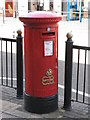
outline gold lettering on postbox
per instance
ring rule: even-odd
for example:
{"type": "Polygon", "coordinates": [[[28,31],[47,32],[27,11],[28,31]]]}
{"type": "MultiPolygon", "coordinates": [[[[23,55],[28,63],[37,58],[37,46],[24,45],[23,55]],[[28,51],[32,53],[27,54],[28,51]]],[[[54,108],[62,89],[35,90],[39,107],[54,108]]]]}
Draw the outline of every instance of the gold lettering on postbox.
{"type": "Polygon", "coordinates": [[[54,76],[52,74],[52,70],[49,68],[46,72],[46,77],[45,75],[42,79],[42,85],[46,86],[47,85],[54,84],[54,76]]]}

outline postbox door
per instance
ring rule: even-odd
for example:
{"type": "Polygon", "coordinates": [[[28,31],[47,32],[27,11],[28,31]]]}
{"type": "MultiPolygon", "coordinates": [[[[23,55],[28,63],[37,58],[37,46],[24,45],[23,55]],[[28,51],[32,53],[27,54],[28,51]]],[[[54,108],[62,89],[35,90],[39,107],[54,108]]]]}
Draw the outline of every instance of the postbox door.
{"type": "Polygon", "coordinates": [[[33,48],[34,48],[32,52],[33,54],[32,53],[33,63],[32,67],[33,73],[33,94],[34,96],[43,97],[50,96],[57,93],[58,89],[58,53],[57,49],[58,51],[57,34],[56,36],[57,32],[57,28],[52,28],[51,32],[47,32],[46,29],[41,29],[39,30],[33,29],[33,41],[35,41],[31,43],[33,43],[33,48]]]}
{"type": "MultiPolygon", "coordinates": [[[[57,28],[52,28],[51,34],[50,32],[48,33],[44,30],[46,30],[46,28],[44,29],[32,29],[32,35],[30,40],[31,48],[29,48],[33,51],[30,51],[32,56],[31,57],[32,60],[31,61],[32,63],[30,68],[32,73],[31,74],[31,85],[32,87],[30,93],[31,96],[40,97],[44,97],[51,96],[57,93],[58,91],[58,47],[57,32],[57,28]]],[[[29,90],[30,85],[29,87],[27,83],[27,85],[29,90]]]]}

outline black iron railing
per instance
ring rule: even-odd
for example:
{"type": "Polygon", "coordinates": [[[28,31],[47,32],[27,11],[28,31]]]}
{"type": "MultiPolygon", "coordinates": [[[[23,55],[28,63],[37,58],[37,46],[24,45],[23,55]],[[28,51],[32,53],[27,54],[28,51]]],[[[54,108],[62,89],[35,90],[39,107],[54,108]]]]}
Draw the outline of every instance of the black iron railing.
{"type": "Polygon", "coordinates": [[[0,75],[1,80],[0,78],[1,85],[17,89],[17,97],[20,98],[23,96],[23,59],[22,40],[21,31],[16,32],[18,33],[18,35],[16,39],[4,38],[0,38],[1,44],[1,77],[0,75]],[[15,47],[16,45],[16,53],[13,53],[13,43],[15,47]],[[10,47],[12,48],[9,48],[10,50],[8,54],[8,47],[10,47]],[[16,73],[15,73],[12,71],[16,71],[16,73]],[[4,47],[4,52],[3,50],[4,47]],[[9,42],[9,46],[8,45],[9,42]]]}
{"type": "Polygon", "coordinates": [[[86,68],[87,64],[86,66],[87,51],[90,51],[90,47],[81,46],[73,45],[72,36],[67,35],[69,36],[66,42],[66,46],[65,59],[65,81],[64,96],[64,109],[69,110],[71,109],[72,93],[72,66],[73,62],[72,58],[74,57],[73,54],[73,49],[77,49],[78,51],[78,58],[77,67],[77,71],[76,75],[77,73],[76,86],[76,99],[74,99],[74,101],[83,103],[88,104],[90,104],[90,103],[86,103],[85,100],[85,91],[86,87],[85,89],[86,85],[86,68]],[[83,98],[82,96],[82,101],[79,101],[78,97],[79,93],[79,81],[80,65],[80,50],[84,50],[85,52],[85,56],[84,71],[84,78],[82,79],[85,79],[81,81],[83,81],[83,87],[82,94],[83,98]]]}
{"type": "Polygon", "coordinates": [[[85,60],[84,67],[84,74],[83,87],[83,92],[82,90],[83,94],[83,98],[82,102],[85,103],[85,94],[86,80],[86,65],[87,51],[89,51],[90,49],[90,47],[81,46],[73,45],[73,49],[77,49],[78,51],[78,61],[77,65],[78,63],[77,68],[77,80],[76,84],[77,82],[76,87],[76,101],[79,102],[78,97],[78,93],[79,89],[78,91],[79,85],[79,72],[80,58],[80,50],[84,50],[85,52],[85,56],[84,60],[85,58],[84,62],[85,60]]]}
{"type": "Polygon", "coordinates": [[[0,38],[1,41],[1,84],[6,86],[5,86],[12,87],[12,88],[16,88],[16,85],[13,86],[13,53],[12,53],[12,45],[14,41],[14,43],[16,43],[16,39],[14,40],[14,39],[8,39],[8,38],[0,38]],[[8,53],[7,50],[9,49],[7,48],[8,46],[7,44],[8,44],[8,42],[11,43],[11,53],[10,54],[11,54],[11,71],[10,72],[11,72],[11,84],[10,83],[8,83],[9,80],[8,79],[9,76],[8,76],[8,53]],[[6,45],[4,45],[4,47],[6,49],[5,52],[3,52],[2,48],[3,48],[3,41],[6,42],[6,45]],[[5,65],[5,70],[3,70],[5,65]],[[2,75],[6,73],[6,75],[2,75]],[[3,56],[4,53],[5,55],[3,56]],[[3,62],[4,60],[5,62],[3,62]],[[6,56],[4,57],[4,56],[6,56]],[[6,72],[4,73],[4,72],[6,72]],[[6,48],[5,47],[6,47],[6,48]],[[4,59],[5,59],[5,60],[4,59]]]}

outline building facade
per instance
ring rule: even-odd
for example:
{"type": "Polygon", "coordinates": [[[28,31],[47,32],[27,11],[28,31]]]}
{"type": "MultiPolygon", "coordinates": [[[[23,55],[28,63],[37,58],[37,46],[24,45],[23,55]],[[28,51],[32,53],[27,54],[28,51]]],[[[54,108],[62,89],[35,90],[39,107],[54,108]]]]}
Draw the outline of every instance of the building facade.
{"type": "MultiPolygon", "coordinates": [[[[4,9],[5,15],[5,16],[9,16],[13,17],[16,16],[20,16],[27,13],[31,11],[43,11],[41,10],[48,11],[59,12],[61,14],[66,14],[67,12],[68,1],[70,1],[70,4],[75,4],[76,1],[77,1],[77,10],[79,10],[80,2],[81,0],[4,0],[0,0],[0,12],[3,8],[4,9]]],[[[90,0],[84,1],[86,0],[82,0],[82,2],[83,2],[82,6],[86,8],[88,8],[88,3],[90,0]]]]}

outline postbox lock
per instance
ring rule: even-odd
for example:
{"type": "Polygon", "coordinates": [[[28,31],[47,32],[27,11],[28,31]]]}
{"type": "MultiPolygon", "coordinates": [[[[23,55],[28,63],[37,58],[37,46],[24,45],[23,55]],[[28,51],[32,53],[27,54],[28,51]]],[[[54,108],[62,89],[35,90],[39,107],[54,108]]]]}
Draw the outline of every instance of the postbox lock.
{"type": "Polygon", "coordinates": [[[47,29],[47,32],[50,32],[51,28],[49,26],[47,29]]]}
{"type": "Polygon", "coordinates": [[[54,75],[53,77],[52,72],[53,74],[52,69],[48,68],[48,70],[46,72],[46,77],[45,75],[42,79],[42,85],[46,86],[47,85],[54,84],[55,83],[54,80],[54,75]]]}

